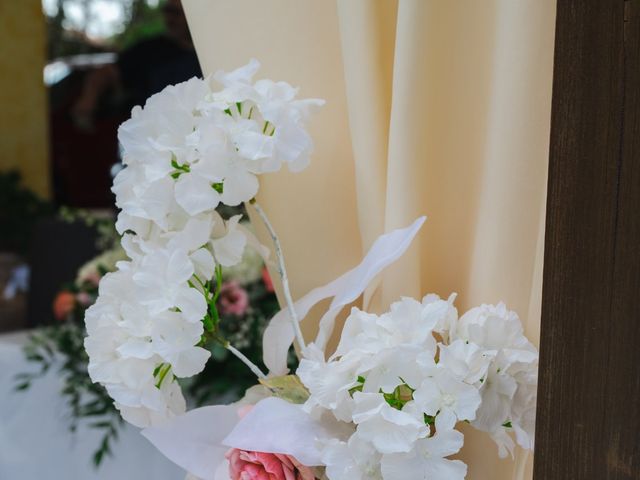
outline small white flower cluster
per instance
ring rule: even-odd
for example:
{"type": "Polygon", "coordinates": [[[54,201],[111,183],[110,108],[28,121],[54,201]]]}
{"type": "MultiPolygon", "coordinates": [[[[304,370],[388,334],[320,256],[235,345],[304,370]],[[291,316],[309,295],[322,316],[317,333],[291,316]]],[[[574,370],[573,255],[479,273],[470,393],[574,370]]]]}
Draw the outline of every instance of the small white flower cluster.
{"type": "Polygon", "coordinates": [[[322,447],[327,477],[331,480],[354,480],[363,479],[410,480],[417,479],[449,480],[464,479],[467,468],[463,462],[445,458],[458,452],[463,444],[463,434],[454,428],[458,422],[465,421],[490,434],[499,443],[502,456],[515,445],[508,432],[514,431],[519,445],[532,449],[537,375],[537,350],[524,336],[519,318],[502,304],[474,308],[459,318],[453,303],[455,294],[445,301],[434,295],[427,295],[422,302],[407,298],[393,304],[389,312],[379,316],[353,309],[347,320],[336,352],[326,362],[321,351],[312,345],[308,347],[296,373],[311,393],[305,408],[315,415],[330,411],[336,419],[352,427],[343,439],[333,439],[322,447]]]}
{"type": "Polygon", "coordinates": [[[212,77],[224,87],[213,92],[210,80],[193,79],[166,89],[148,99],[144,107],[134,107],[131,118],[120,127],[119,134],[125,167],[116,177],[113,189],[120,212],[116,225],[129,260],[118,262],[118,270],[105,276],[100,284],[98,301],[86,312],[87,339],[84,343],[90,359],[89,370],[92,380],[103,384],[126,420],[139,426],[156,424],[185,411],[185,402],[176,378],[193,376],[203,369],[210,353],[199,345],[208,322],[215,320],[214,276],[220,277],[221,268],[235,265],[241,260],[248,234],[239,224],[240,215],[225,222],[215,210],[219,203],[233,206],[252,199],[258,191],[257,174],[276,171],[285,162],[292,171],[302,170],[308,163],[313,144],[303,125],[310,107],[323,104],[321,100],[295,100],[296,90],[286,83],[267,80],[251,81],[260,64],[253,59],[249,64],[230,73],[219,72],[212,77]]]}

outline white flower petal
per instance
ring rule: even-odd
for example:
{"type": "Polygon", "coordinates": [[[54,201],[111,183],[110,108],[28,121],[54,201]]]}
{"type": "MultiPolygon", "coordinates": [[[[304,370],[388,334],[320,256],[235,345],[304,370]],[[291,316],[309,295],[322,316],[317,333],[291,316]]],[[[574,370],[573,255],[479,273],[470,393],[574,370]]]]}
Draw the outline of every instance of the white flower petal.
{"type": "Polygon", "coordinates": [[[354,423],[358,425],[357,434],[361,439],[371,442],[379,452],[386,454],[390,453],[407,452],[411,449],[416,440],[427,435],[427,429],[424,423],[408,413],[397,410],[389,406],[381,394],[365,393],[356,392],[353,397],[355,404],[353,419],[354,423]]]}
{"type": "Polygon", "coordinates": [[[174,357],[171,362],[173,372],[177,377],[184,378],[190,377],[202,371],[207,361],[211,355],[209,351],[200,347],[191,347],[193,348],[184,349],[179,352],[179,354],[174,357]]]}
{"type": "Polygon", "coordinates": [[[192,263],[184,250],[175,250],[169,255],[166,273],[168,279],[173,283],[180,284],[184,284],[190,279],[194,272],[193,264],[192,263]]]}
{"type": "Polygon", "coordinates": [[[246,243],[246,237],[239,229],[231,228],[225,236],[211,241],[215,257],[218,263],[225,267],[233,266],[241,261],[246,243]]]}
{"type": "Polygon", "coordinates": [[[178,204],[187,212],[191,215],[196,215],[204,211],[215,209],[219,203],[220,199],[220,195],[212,186],[208,180],[192,173],[181,174],[176,182],[175,189],[175,198],[178,204]]]}
{"type": "Polygon", "coordinates": [[[187,321],[194,322],[198,322],[206,315],[207,304],[202,293],[194,288],[184,287],[175,298],[175,306],[179,308],[182,314],[187,321]]]}
{"type": "Polygon", "coordinates": [[[257,177],[251,172],[244,170],[238,170],[231,175],[227,176],[224,181],[223,193],[221,195],[222,201],[227,205],[234,206],[252,199],[258,193],[259,183],[257,177]]]}
{"type": "Polygon", "coordinates": [[[202,280],[210,280],[213,276],[215,272],[215,261],[211,253],[207,248],[201,248],[192,253],[189,257],[194,266],[196,276],[202,280]]]}
{"type": "Polygon", "coordinates": [[[246,131],[235,137],[235,143],[238,149],[239,155],[251,161],[267,158],[272,156],[274,151],[274,141],[273,137],[258,132],[250,131],[246,131]]]}

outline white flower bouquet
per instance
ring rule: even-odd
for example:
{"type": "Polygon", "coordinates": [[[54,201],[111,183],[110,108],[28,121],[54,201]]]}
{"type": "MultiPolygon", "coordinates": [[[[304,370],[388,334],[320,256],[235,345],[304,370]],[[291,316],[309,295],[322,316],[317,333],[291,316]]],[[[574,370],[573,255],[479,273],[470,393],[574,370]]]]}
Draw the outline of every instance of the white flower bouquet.
{"type": "Polygon", "coordinates": [[[143,428],[143,434],[168,457],[198,479],[289,479],[463,479],[467,469],[462,461],[449,459],[463,446],[463,434],[455,427],[463,421],[493,437],[501,456],[512,454],[516,443],[527,449],[533,448],[538,353],[525,337],[518,316],[503,304],[475,307],[459,317],[452,294],[447,300],[429,294],[420,301],[403,297],[381,316],[354,308],[346,320],[336,351],[326,350],[339,312],[362,294],[374,278],[404,253],[423,224],[424,216],[405,228],[384,234],[374,243],[360,265],[293,303],[278,237],[255,197],[258,189],[257,175],[278,170],[284,162],[294,172],[307,166],[313,143],[303,125],[310,111],[324,102],[317,100],[296,100],[296,90],[286,83],[263,80],[251,83],[259,64],[255,61],[231,73],[218,73],[208,80],[192,79],[153,96],[119,129],[126,166],[116,178],[114,188],[121,211],[117,223],[128,258],[101,281],[98,301],[86,313],[91,379],[104,385],[125,419],[143,428]],[[222,271],[238,263],[247,243],[267,252],[235,216],[225,221],[215,210],[217,204],[235,205],[248,201],[271,233],[287,306],[272,319],[263,337],[264,372],[220,335],[218,309],[222,271]],[[201,372],[210,354],[200,346],[211,337],[246,364],[260,381],[238,404],[200,408],[186,412],[178,380],[201,372]],[[332,299],[313,342],[307,344],[298,325],[314,305],[325,299],[332,299]],[[295,341],[300,360],[295,374],[289,374],[286,356],[295,341]],[[214,92],[212,82],[218,81],[223,88],[214,92]]]}

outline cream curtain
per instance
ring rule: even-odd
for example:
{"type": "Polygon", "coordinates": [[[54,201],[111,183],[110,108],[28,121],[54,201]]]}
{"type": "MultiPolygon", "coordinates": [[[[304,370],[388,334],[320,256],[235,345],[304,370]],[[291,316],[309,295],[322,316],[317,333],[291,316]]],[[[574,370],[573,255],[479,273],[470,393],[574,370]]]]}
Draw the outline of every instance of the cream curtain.
{"type": "MultiPolygon", "coordinates": [[[[422,213],[430,217],[414,247],[383,275],[377,288],[367,293],[368,308],[383,309],[400,295],[420,296],[429,291],[445,296],[457,290],[459,309],[502,300],[521,314],[529,337],[538,340],[555,13],[555,0],[205,0],[183,0],[204,72],[235,68],[253,56],[263,63],[261,75],[301,86],[301,95],[326,98],[328,104],[312,122],[311,131],[317,145],[311,168],[300,174],[280,173],[263,177],[259,199],[281,235],[295,298],[328,281],[357,264],[366,249],[381,232],[406,225],[422,213]]],[[[493,442],[467,428],[462,458],[469,464],[469,480],[503,480],[531,478],[531,461],[519,451],[516,461],[498,459],[493,442]]],[[[303,328],[310,336],[316,328],[311,319],[303,328]]]]}

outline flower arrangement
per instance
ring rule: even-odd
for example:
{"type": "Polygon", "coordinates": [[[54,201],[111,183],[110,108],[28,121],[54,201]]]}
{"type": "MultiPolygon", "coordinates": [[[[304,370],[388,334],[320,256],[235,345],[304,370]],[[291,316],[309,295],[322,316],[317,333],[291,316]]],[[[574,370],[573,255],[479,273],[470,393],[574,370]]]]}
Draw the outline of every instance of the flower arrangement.
{"type": "MultiPolygon", "coordinates": [[[[462,480],[468,470],[462,461],[449,459],[463,446],[463,434],[455,427],[465,421],[495,439],[501,457],[512,453],[516,443],[525,448],[533,447],[538,352],[526,338],[518,316],[503,304],[475,307],[459,317],[452,294],[447,300],[429,294],[420,301],[404,297],[380,315],[352,308],[334,353],[326,349],[341,309],[358,299],[373,279],[404,253],[425,221],[423,216],[405,228],[386,233],[376,240],[360,265],[294,302],[290,292],[283,254],[277,234],[255,197],[258,187],[257,175],[275,171],[286,163],[293,172],[306,167],[313,144],[303,125],[311,109],[322,104],[320,100],[295,100],[296,90],[284,82],[251,81],[259,65],[253,61],[232,73],[219,72],[207,80],[192,79],[153,96],[119,129],[127,166],[116,178],[114,188],[121,211],[117,223],[128,258],[100,282],[98,301],[86,313],[89,371],[94,381],[103,383],[125,420],[144,428],[143,434],[167,456],[198,479],[423,479],[462,480]],[[247,243],[266,255],[254,237],[233,218],[222,220],[214,210],[219,203],[230,205],[248,202],[272,237],[286,307],[273,317],[263,335],[263,361],[268,373],[241,353],[221,332],[220,310],[227,308],[235,286],[222,286],[222,271],[237,264],[247,243]],[[210,338],[247,366],[259,381],[239,403],[198,408],[188,412],[177,379],[195,375],[204,368],[210,353],[201,347],[210,338]],[[314,305],[331,298],[314,341],[307,343],[298,325],[314,305]],[[287,359],[294,341],[301,361],[294,374],[290,374],[287,359]],[[213,80],[222,86],[214,91],[213,80]]],[[[243,303],[236,292],[231,303],[243,303]]]]}
{"type": "MultiPolygon", "coordinates": [[[[98,231],[97,248],[105,250],[78,270],[75,281],[63,286],[56,296],[52,306],[55,322],[32,333],[24,347],[26,357],[39,367],[32,372],[18,374],[16,387],[20,390],[27,390],[34,381],[50,370],[57,369],[63,381],[61,394],[67,404],[70,431],[75,431],[81,422],[101,431],[102,437],[93,455],[93,463],[98,467],[106,455],[112,453],[112,447],[124,423],[104,387],[91,381],[87,369],[89,360],[83,345],[86,334],[84,323],[85,312],[96,300],[100,278],[115,270],[117,262],[125,260],[127,255],[117,241],[113,218],[98,218],[86,212],[66,210],[60,213],[64,219],[71,221],[81,220],[98,231]]],[[[262,354],[261,339],[268,320],[279,308],[261,255],[254,248],[246,248],[241,261],[233,267],[224,270],[220,299],[221,332],[252,361],[258,363],[262,354]]],[[[227,351],[214,342],[207,342],[203,347],[211,352],[212,360],[203,371],[183,383],[187,402],[195,406],[238,399],[255,381],[255,377],[230,358],[227,351]]],[[[241,214],[243,209],[236,208],[223,212],[224,216],[241,214]]]]}

